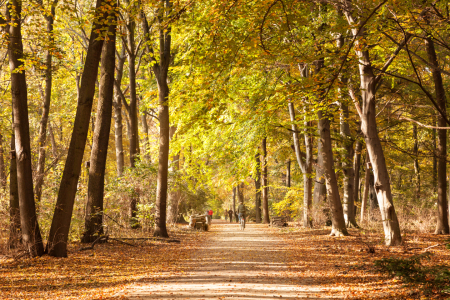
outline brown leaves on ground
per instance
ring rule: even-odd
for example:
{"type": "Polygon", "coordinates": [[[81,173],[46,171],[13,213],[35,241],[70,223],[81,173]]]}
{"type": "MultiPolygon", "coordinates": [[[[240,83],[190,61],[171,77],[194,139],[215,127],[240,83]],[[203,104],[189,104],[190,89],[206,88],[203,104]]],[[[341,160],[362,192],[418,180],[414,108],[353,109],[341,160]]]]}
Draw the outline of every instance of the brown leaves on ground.
{"type": "MultiPolygon", "coordinates": [[[[379,233],[362,235],[358,230],[350,229],[351,236],[335,238],[329,236],[330,229],[316,230],[294,229],[283,229],[279,231],[288,243],[295,262],[290,264],[290,269],[295,273],[299,280],[298,284],[302,284],[302,279],[308,280],[314,285],[327,290],[330,294],[341,295],[349,299],[448,299],[449,295],[434,291],[434,293],[426,294],[417,287],[406,286],[399,278],[392,278],[384,274],[377,272],[374,266],[374,261],[387,257],[406,258],[416,254],[422,253],[425,248],[435,245],[444,243],[448,236],[438,236],[430,234],[411,234],[405,238],[402,246],[394,247],[387,247],[383,245],[382,237],[379,233]],[[374,247],[375,253],[368,251],[369,246],[374,247]]],[[[423,262],[426,266],[441,265],[450,265],[450,251],[446,249],[444,245],[427,249],[432,253],[431,260],[423,262]]]]}
{"type": "Polygon", "coordinates": [[[70,244],[68,258],[56,258],[45,256],[39,258],[14,260],[0,257],[0,299],[103,299],[111,297],[130,283],[143,279],[151,279],[165,276],[181,275],[184,271],[180,263],[189,258],[199,241],[206,236],[200,232],[175,229],[175,232],[171,232],[171,237],[182,240],[180,244],[172,243],[154,242],[135,243],[139,246],[133,247],[113,241],[105,244],[96,244],[94,250],[78,251],[81,244],[70,244]]]}

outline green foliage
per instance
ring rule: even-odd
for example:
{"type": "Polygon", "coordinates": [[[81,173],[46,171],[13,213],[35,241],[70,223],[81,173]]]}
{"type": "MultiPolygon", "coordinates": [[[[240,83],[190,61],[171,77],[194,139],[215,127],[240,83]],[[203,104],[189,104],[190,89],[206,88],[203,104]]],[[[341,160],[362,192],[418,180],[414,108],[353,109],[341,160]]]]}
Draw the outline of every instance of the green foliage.
{"type": "Polygon", "coordinates": [[[284,199],[277,203],[272,203],[272,208],[277,216],[287,216],[287,215],[291,218],[295,218],[302,207],[303,188],[293,187],[286,192],[284,199]]]}

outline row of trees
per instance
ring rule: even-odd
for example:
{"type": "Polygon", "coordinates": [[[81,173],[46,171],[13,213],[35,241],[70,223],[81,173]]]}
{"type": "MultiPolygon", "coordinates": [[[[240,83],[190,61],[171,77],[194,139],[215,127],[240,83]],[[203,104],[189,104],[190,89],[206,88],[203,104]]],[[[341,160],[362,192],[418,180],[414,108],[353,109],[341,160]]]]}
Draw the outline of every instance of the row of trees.
{"type": "MultiPolygon", "coordinates": [[[[186,206],[187,190],[214,190],[213,201],[227,198],[231,189],[242,199],[243,181],[254,178],[256,221],[270,222],[270,173],[279,161],[289,162],[285,175],[288,188],[302,187],[303,225],[308,228],[312,224],[311,207],[326,200],[332,216],[332,236],[348,235],[347,227],[358,226],[355,205],[359,200],[362,166],[364,160],[366,192],[371,189],[378,202],[387,246],[401,243],[401,230],[394,205],[436,205],[436,234],[449,234],[447,187],[447,131],[448,127],[446,87],[448,45],[446,37],[450,21],[448,3],[403,1],[360,2],[347,0],[312,1],[286,0],[243,2],[204,1],[117,1],[97,0],[95,8],[87,1],[35,1],[5,0],[0,18],[3,57],[8,58],[10,70],[2,69],[0,86],[3,94],[0,145],[11,137],[9,168],[0,154],[1,185],[10,193],[10,233],[12,237],[20,230],[21,241],[33,257],[46,253],[59,257],[66,256],[75,202],[86,201],[83,242],[92,242],[103,231],[105,184],[147,166],[157,167],[156,190],[154,197],[154,235],[168,237],[166,222],[176,220],[181,206],[190,211],[194,206],[186,206]],[[55,207],[45,249],[38,220],[43,218],[44,201],[55,207]],[[52,192],[46,190],[46,177],[63,167],[56,178],[59,188],[52,192]],[[415,191],[409,203],[394,199],[394,193],[401,198],[413,184],[415,191]],[[79,181],[84,161],[89,170],[88,183],[79,181]],[[87,187],[87,197],[79,197],[84,183],[87,187]],[[124,140],[122,134],[125,119],[128,139],[124,140]],[[405,185],[403,180],[409,174],[415,179],[405,185]],[[291,183],[291,161],[296,161],[291,183]],[[50,146],[52,150],[52,160],[45,152],[50,146]],[[115,139],[110,138],[112,126],[115,139]]],[[[139,228],[139,191],[135,185],[128,200],[129,227],[139,228]]],[[[12,238],[11,244],[19,244],[17,238],[12,238]]]]}

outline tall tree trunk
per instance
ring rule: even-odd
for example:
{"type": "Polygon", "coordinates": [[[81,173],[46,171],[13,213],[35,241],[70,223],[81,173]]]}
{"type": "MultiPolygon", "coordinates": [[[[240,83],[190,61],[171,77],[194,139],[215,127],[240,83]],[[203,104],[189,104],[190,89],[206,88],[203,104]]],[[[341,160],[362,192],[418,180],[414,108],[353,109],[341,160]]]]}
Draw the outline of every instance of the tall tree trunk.
{"type": "MultiPolygon", "coordinates": [[[[318,152],[316,168],[315,169],[315,179],[314,190],[313,201],[314,205],[316,205],[324,202],[327,195],[326,194],[327,189],[326,188],[326,184],[324,174],[324,170],[325,168],[323,158],[320,154],[322,151],[322,144],[321,139],[318,139],[317,146],[318,144],[317,152],[318,152]]],[[[320,131],[319,134],[320,136],[320,131]]]]}
{"type": "MultiPolygon", "coordinates": [[[[46,55],[45,83],[44,100],[41,117],[38,141],[39,152],[36,178],[35,191],[36,202],[40,203],[42,192],[42,187],[44,179],[46,151],[47,129],[48,119],[50,107],[52,84],[52,50],[47,50],[46,55]]],[[[54,0],[50,10],[50,14],[45,16],[47,22],[48,46],[53,48],[54,41],[53,28],[54,19],[56,7],[58,0],[54,0]]]]}
{"type": "Polygon", "coordinates": [[[414,155],[414,166],[416,186],[416,192],[415,197],[419,199],[420,199],[421,186],[420,177],[420,168],[418,158],[418,149],[417,125],[413,123],[413,131],[414,145],[413,149],[414,155]]]}
{"type": "Polygon", "coordinates": [[[114,88],[115,55],[116,27],[115,23],[117,19],[113,13],[113,20],[109,19],[113,24],[109,26],[108,33],[108,37],[103,46],[101,61],[99,96],[97,110],[97,114],[91,154],[89,172],[88,195],[85,218],[85,230],[81,239],[82,243],[91,243],[95,241],[99,235],[103,235],[103,209],[104,187],[105,172],[112,115],[112,105],[114,88]]]}
{"type": "MultiPolygon", "coordinates": [[[[300,149],[300,145],[297,127],[295,123],[295,111],[293,103],[289,101],[288,106],[290,117],[292,124],[291,126],[293,134],[294,149],[295,151],[297,161],[301,170],[303,174],[304,188],[303,211],[303,219],[304,227],[312,227],[312,222],[310,214],[310,211],[312,203],[312,180],[311,176],[312,168],[312,141],[310,135],[305,131],[304,135],[303,135],[306,153],[305,154],[305,159],[303,162],[303,154],[300,149]]],[[[304,124],[306,129],[310,125],[307,121],[304,124]]]]}
{"type": "Polygon", "coordinates": [[[360,221],[361,222],[365,221],[364,220],[365,212],[367,208],[368,199],[370,182],[370,175],[371,171],[369,167],[368,167],[370,159],[369,160],[369,155],[370,154],[366,153],[366,160],[365,179],[364,192],[361,204],[360,221]]]}
{"type": "Polygon", "coordinates": [[[343,204],[344,216],[345,222],[347,227],[358,227],[355,217],[355,207],[354,203],[355,181],[354,183],[355,176],[354,169],[352,164],[353,156],[353,140],[351,136],[350,129],[348,122],[349,116],[348,106],[341,102],[340,130],[340,134],[343,141],[345,151],[342,159],[343,179],[344,186],[343,191],[344,192],[343,199],[343,204]]]}
{"type": "Polygon", "coordinates": [[[291,186],[291,161],[289,158],[286,163],[286,187],[290,188],[291,186]]]}
{"type": "Polygon", "coordinates": [[[322,144],[322,152],[318,154],[321,155],[324,163],[324,176],[326,181],[327,193],[331,210],[332,224],[332,229],[331,236],[339,236],[348,235],[345,222],[342,205],[340,200],[338,184],[337,181],[334,166],[330,127],[330,119],[320,109],[318,112],[320,139],[322,144]]]}
{"type": "Polygon", "coordinates": [[[266,224],[270,223],[269,213],[268,198],[268,176],[267,155],[267,139],[265,136],[262,141],[262,158],[263,156],[262,165],[262,201],[263,219],[262,223],[266,224]]]}
{"type": "Polygon", "coordinates": [[[53,131],[53,129],[52,125],[49,121],[49,131],[50,139],[52,147],[52,154],[54,159],[56,159],[58,156],[58,148],[55,139],[53,131]]]}
{"type": "Polygon", "coordinates": [[[242,182],[238,185],[237,190],[238,188],[238,195],[239,203],[244,203],[244,187],[245,187],[243,182],[242,182]]]}
{"type": "Polygon", "coordinates": [[[0,188],[4,190],[6,189],[7,180],[6,175],[6,170],[4,156],[3,140],[3,136],[0,132],[0,188]]]}
{"type": "MultiPolygon", "coordinates": [[[[438,158],[437,175],[438,185],[437,214],[437,221],[435,234],[449,234],[449,228],[447,195],[446,191],[447,187],[446,176],[447,142],[446,129],[438,129],[438,139],[437,154],[438,158]]],[[[425,40],[426,48],[429,62],[433,65],[432,74],[435,87],[436,101],[442,112],[446,113],[446,99],[445,90],[443,84],[441,72],[439,70],[439,66],[433,40],[429,36],[425,40]]],[[[446,123],[445,119],[440,113],[438,116],[438,127],[445,127],[446,123]]]]}
{"type": "MultiPolygon", "coordinates": [[[[385,238],[385,244],[390,246],[400,244],[402,239],[399,224],[394,206],[389,176],[382,146],[378,134],[376,119],[376,112],[375,99],[376,87],[381,77],[376,77],[373,72],[368,47],[360,42],[359,37],[364,35],[364,30],[356,27],[352,27],[352,32],[357,41],[355,44],[355,50],[356,54],[359,59],[360,87],[362,102],[362,110],[355,100],[355,104],[361,119],[361,129],[365,137],[367,149],[373,167],[375,184],[375,188],[383,222],[385,238]]],[[[349,25],[353,26],[356,22],[351,14],[351,10],[345,10],[344,12],[347,18],[349,25]]]]}
{"type": "MultiPolygon", "coordinates": [[[[179,199],[181,195],[180,191],[179,191],[177,186],[177,182],[174,180],[168,194],[168,212],[167,219],[168,223],[175,223],[177,219],[179,199]]],[[[180,166],[179,162],[180,156],[179,152],[173,156],[172,161],[170,164],[171,170],[174,173],[178,171],[180,166]]],[[[169,139],[172,140],[177,128],[176,126],[171,126],[170,129],[169,139]]]]}
{"type": "MultiPolygon", "coordinates": [[[[353,162],[353,170],[354,174],[353,183],[354,190],[353,197],[353,203],[355,203],[359,201],[360,186],[360,175],[361,157],[362,145],[361,141],[357,138],[355,145],[354,157],[353,162]]],[[[354,209],[355,213],[356,216],[356,209],[354,209]]]]}
{"type": "Polygon", "coordinates": [[[11,138],[10,166],[10,205],[9,209],[10,221],[10,228],[8,246],[11,249],[17,248],[20,244],[21,240],[20,227],[20,211],[18,190],[17,177],[17,170],[15,150],[15,138],[13,130],[11,138]]]}
{"type": "Polygon", "coordinates": [[[100,6],[110,5],[103,0],[97,0],[95,15],[93,20],[98,20],[94,24],[92,29],[80,86],[80,91],[72,135],[65,166],[63,173],[53,218],[48,239],[47,248],[49,255],[57,257],[67,257],[67,244],[74,202],[86,143],[89,126],[95,88],[95,84],[98,73],[98,69],[103,43],[103,39],[99,37],[99,32],[108,16],[107,9],[105,13],[100,6]]]}
{"type": "Polygon", "coordinates": [[[151,158],[149,150],[149,144],[150,146],[149,139],[149,130],[147,122],[147,117],[145,111],[141,116],[142,128],[144,132],[144,144],[143,148],[144,154],[143,153],[144,158],[147,163],[151,163],[151,158]]]}
{"type": "Polygon", "coordinates": [[[172,10],[172,3],[168,0],[159,0],[161,8],[158,10],[157,19],[159,26],[159,39],[160,43],[159,52],[160,62],[156,61],[153,48],[151,48],[150,33],[149,26],[143,9],[140,6],[140,11],[144,36],[146,44],[147,50],[151,55],[150,58],[153,64],[153,70],[157,82],[159,94],[159,106],[158,111],[160,127],[158,162],[157,193],[156,203],[155,226],[154,236],[168,237],[166,226],[167,187],[168,162],[170,142],[169,136],[170,132],[169,107],[168,101],[169,99],[169,88],[167,82],[167,76],[171,58],[171,30],[170,21],[167,25],[164,19],[169,17],[172,10]]]}
{"type": "Polygon", "coordinates": [[[115,137],[115,142],[116,164],[117,176],[120,177],[123,175],[124,167],[123,134],[122,109],[122,104],[120,95],[120,86],[122,79],[123,75],[124,63],[126,58],[125,55],[125,45],[122,45],[122,49],[120,54],[117,54],[118,58],[117,66],[116,79],[117,85],[114,86],[115,91],[115,95],[113,104],[114,108],[114,115],[115,137]]]}
{"type": "MultiPolygon", "coordinates": [[[[235,218],[236,223],[237,222],[236,217],[236,203],[237,187],[235,187],[237,186],[233,187],[232,194],[232,210],[233,214],[232,218],[235,218]]],[[[231,220],[230,221],[231,223],[231,220]]]]}
{"type": "MultiPolygon", "coordinates": [[[[435,128],[433,128],[433,161],[432,178],[432,182],[433,190],[436,194],[437,190],[437,139],[436,141],[437,133],[436,135],[437,132],[435,128]]],[[[435,124],[435,126],[439,126],[438,125],[434,116],[433,119],[433,124],[435,124]]]]}
{"type": "Polygon", "coordinates": [[[26,78],[23,68],[23,49],[21,29],[21,18],[22,2],[15,0],[10,0],[8,5],[7,14],[7,19],[12,26],[8,24],[9,38],[8,52],[11,75],[11,88],[13,107],[13,122],[15,137],[15,147],[17,171],[17,176],[18,192],[20,208],[20,221],[21,225],[22,241],[28,252],[32,257],[44,255],[44,249],[36,213],[36,209],[34,199],[30,139],[28,112],[28,104],[26,78]]]}
{"type": "Polygon", "coordinates": [[[256,162],[256,169],[255,188],[256,192],[255,197],[255,222],[257,223],[261,223],[261,163],[259,150],[258,152],[255,156],[256,162]]]}

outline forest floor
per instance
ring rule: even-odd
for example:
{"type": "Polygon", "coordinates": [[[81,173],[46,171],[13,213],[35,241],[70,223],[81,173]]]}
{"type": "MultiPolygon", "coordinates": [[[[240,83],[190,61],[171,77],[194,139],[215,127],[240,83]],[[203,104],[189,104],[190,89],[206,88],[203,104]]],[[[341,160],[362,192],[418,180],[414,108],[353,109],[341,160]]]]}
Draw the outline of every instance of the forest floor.
{"type": "Polygon", "coordinates": [[[171,237],[181,240],[181,244],[154,242],[133,242],[135,247],[115,242],[96,245],[94,250],[78,251],[80,244],[70,244],[69,258],[57,259],[46,256],[32,259],[27,258],[13,259],[0,255],[0,299],[191,299],[303,299],[447,299],[450,295],[436,294],[425,295],[418,287],[405,286],[399,278],[391,278],[374,270],[374,261],[386,257],[409,257],[423,252],[429,246],[440,245],[427,250],[434,254],[426,264],[431,266],[439,264],[450,265],[450,252],[442,245],[449,237],[426,234],[408,234],[401,247],[383,247],[380,234],[364,234],[352,228],[351,236],[339,238],[328,237],[329,229],[307,230],[295,227],[279,229],[260,224],[248,224],[244,231],[239,230],[238,224],[231,224],[215,219],[209,232],[190,231],[184,226],[171,228],[171,237]],[[373,246],[376,253],[368,253],[368,245],[373,246]]]}

